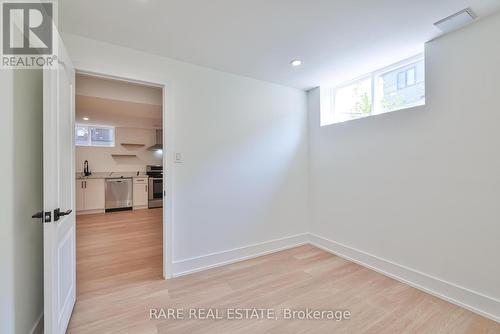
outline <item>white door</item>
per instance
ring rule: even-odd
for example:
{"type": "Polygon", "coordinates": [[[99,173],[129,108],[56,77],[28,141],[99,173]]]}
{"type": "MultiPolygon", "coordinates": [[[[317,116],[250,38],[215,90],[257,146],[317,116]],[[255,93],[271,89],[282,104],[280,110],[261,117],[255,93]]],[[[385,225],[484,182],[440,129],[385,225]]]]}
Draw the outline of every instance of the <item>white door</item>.
{"type": "Polygon", "coordinates": [[[73,66],[65,51],[61,40],[59,39],[58,51],[59,65],[56,69],[44,70],[43,81],[44,94],[43,123],[44,211],[51,214],[50,220],[45,218],[44,229],[44,318],[45,334],[65,334],[76,299],[76,272],[75,193],[74,148],[73,144],[74,122],[74,90],[75,74],[73,66]],[[63,214],[58,219],[57,209],[63,214]]]}

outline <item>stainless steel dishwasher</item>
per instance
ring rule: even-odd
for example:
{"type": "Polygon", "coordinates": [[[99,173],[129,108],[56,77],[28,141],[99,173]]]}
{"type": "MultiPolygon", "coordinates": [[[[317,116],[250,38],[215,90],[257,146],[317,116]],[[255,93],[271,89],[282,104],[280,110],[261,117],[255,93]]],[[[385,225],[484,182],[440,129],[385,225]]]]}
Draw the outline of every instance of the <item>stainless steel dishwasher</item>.
{"type": "Polygon", "coordinates": [[[105,211],[107,212],[125,210],[132,210],[133,204],[133,183],[132,178],[107,178],[105,184],[105,211]]]}

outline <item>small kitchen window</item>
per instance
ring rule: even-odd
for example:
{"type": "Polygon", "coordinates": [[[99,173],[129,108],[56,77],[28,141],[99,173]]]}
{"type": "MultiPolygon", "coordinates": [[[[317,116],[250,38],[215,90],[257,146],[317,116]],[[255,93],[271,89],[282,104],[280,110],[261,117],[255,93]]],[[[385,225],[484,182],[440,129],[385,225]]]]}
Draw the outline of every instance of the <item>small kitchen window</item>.
{"type": "Polygon", "coordinates": [[[115,127],[96,125],[88,125],[76,124],[75,129],[75,145],[78,146],[108,147],[115,147],[115,127]]]}

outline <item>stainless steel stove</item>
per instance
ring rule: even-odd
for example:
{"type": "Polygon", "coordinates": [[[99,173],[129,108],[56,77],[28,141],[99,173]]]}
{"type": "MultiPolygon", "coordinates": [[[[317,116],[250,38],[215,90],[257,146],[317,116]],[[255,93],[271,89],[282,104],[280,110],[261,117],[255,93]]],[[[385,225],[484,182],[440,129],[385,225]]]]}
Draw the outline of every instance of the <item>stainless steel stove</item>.
{"type": "Polygon", "coordinates": [[[146,171],[147,175],[149,176],[148,207],[151,208],[163,207],[163,166],[159,165],[148,165],[146,171]]]}

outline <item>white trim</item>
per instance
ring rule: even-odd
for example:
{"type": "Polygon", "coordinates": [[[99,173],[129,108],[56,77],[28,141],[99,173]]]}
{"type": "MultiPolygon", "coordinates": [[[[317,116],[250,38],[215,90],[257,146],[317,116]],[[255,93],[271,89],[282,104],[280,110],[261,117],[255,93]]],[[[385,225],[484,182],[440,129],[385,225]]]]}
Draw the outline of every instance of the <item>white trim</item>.
{"type": "Polygon", "coordinates": [[[126,73],[114,70],[110,70],[107,66],[103,68],[97,67],[81,62],[74,62],[76,73],[84,75],[123,81],[138,84],[162,88],[163,94],[163,144],[164,149],[163,154],[164,178],[163,186],[166,193],[164,198],[163,213],[163,277],[167,279],[172,277],[172,243],[173,207],[173,195],[175,186],[173,181],[174,167],[172,156],[175,148],[174,143],[174,130],[171,125],[174,124],[174,93],[173,95],[174,86],[172,82],[158,79],[154,77],[138,76],[132,73],[126,73]]]}
{"type": "Polygon", "coordinates": [[[43,329],[44,321],[44,317],[43,319],[44,314],[43,310],[42,312],[35,322],[30,332],[28,333],[33,334],[41,334],[45,331],[43,329]]]}
{"type": "Polygon", "coordinates": [[[455,284],[390,261],[368,253],[316,235],[310,232],[309,237],[310,244],[336,255],[392,278],[430,294],[464,308],[495,321],[500,322],[500,301],[496,299],[455,284]]]}
{"type": "Polygon", "coordinates": [[[195,257],[181,260],[173,261],[173,277],[177,277],[237,262],[254,258],[272,253],[303,245],[308,243],[308,233],[303,233],[282,238],[254,244],[246,246],[195,257]]]}
{"type": "Polygon", "coordinates": [[[288,249],[302,245],[309,244],[363,266],[425,292],[500,323],[500,301],[496,299],[455,284],[379,257],[334,241],[324,238],[312,233],[304,233],[260,243],[186,259],[173,261],[172,265],[173,271],[173,277],[178,277],[250,259],[288,249]]]}
{"type": "Polygon", "coordinates": [[[120,81],[133,84],[149,87],[163,88],[164,84],[158,82],[147,80],[133,78],[129,78],[127,75],[123,76],[118,76],[110,74],[105,74],[102,72],[98,72],[94,71],[77,69],[76,72],[80,75],[109,80],[120,81]]]}
{"type": "Polygon", "coordinates": [[[174,161],[173,157],[176,148],[174,141],[174,93],[174,85],[169,82],[165,82],[162,88],[163,104],[163,157],[164,174],[163,185],[164,198],[163,203],[163,273],[164,279],[172,278],[173,269],[173,231],[174,217],[173,213],[174,191],[175,186],[174,181],[174,161]]]}

